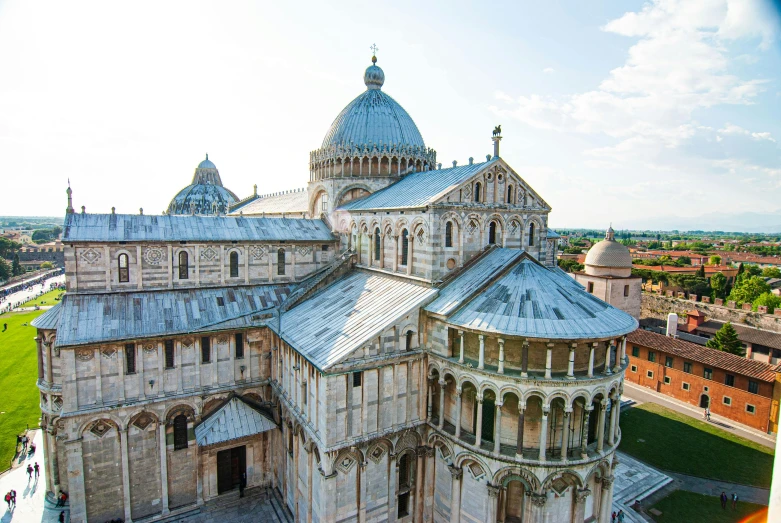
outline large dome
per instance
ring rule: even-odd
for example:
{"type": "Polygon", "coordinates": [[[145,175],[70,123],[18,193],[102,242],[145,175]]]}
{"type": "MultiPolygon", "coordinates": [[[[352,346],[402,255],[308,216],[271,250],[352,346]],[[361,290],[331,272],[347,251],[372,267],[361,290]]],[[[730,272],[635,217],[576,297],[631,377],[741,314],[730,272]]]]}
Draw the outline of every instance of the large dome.
{"type": "MultiPolygon", "coordinates": [[[[322,144],[323,148],[334,146],[354,144],[358,145],[369,144],[392,146],[408,146],[425,148],[425,143],[415,123],[406,111],[390,96],[381,90],[385,77],[383,70],[374,63],[365,70],[364,81],[368,89],[352,101],[339,113],[325,136],[322,144]]],[[[376,64],[376,56],[373,60],[376,64]]]]}
{"type": "Polygon", "coordinates": [[[208,155],[196,168],[192,183],[180,191],[171,201],[166,212],[172,215],[183,215],[194,214],[205,215],[228,214],[230,206],[238,201],[237,196],[222,185],[219,173],[214,163],[209,160],[208,155]]]}
{"type": "Polygon", "coordinates": [[[628,248],[614,239],[614,232],[611,226],[606,233],[605,240],[596,243],[588,252],[585,261],[585,266],[624,269],[632,269],[632,259],[628,248]]]}

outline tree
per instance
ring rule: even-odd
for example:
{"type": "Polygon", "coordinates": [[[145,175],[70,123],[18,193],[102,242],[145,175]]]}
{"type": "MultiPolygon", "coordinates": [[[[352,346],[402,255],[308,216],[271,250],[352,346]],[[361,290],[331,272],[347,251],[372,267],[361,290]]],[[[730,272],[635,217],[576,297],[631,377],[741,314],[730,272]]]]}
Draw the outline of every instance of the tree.
{"type": "Polygon", "coordinates": [[[0,280],[6,280],[11,277],[12,273],[12,268],[4,258],[0,258],[0,280]]]}
{"type": "Polygon", "coordinates": [[[25,272],[20,263],[18,253],[14,253],[14,255],[12,265],[12,272],[14,276],[17,276],[22,274],[25,272]]]}
{"type": "Polygon", "coordinates": [[[0,258],[10,258],[12,253],[21,247],[21,244],[13,241],[6,238],[0,238],[0,258]]]}
{"type": "Polygon", "coordinates": [[[698,277],[705,278],[705,269],[704,265],[700,265],[697,271],[696,276],[698,277]]]}
{"type": "Polygon", "coordinates": [[[734,328],[730,322],[726,322],[706,344],[707,347],[725,352],[731,353],[742,357],[745,356],[745,350],[742,345],[734,328]]]}
{"type": "Polygon", "coordinates": [[[717,272],[711,276],[710,281],[710,285],[713,291],[714,298],[724,298],[726,294],[727,283],[727,279],[722,272],[717,272]]]}
{"type": "Polygon", "coordinates": [[[767,267],[762,270],[762,276],[768,278],[781,278],[781,270],[777,267],[767,267]]]}
{"type": "Polygon", "coordinates": [[[761,276],[755,276],[745,277],[747,272],[741,282],[736,283],[728,298],[735,301],[739,305],[747,302],[752,304],[762,293],[770,292],[770,287],[761,276]]]}
{"type": "Polygon", "coordinates": [[[559,267],[563,270],[567,272],[573,272],[582,271],[584,267],[583,265],[579,263],[575,260],[567,259],[560,259],[558,263],[559,267]]]}
{"type": "Polygon", "coordinates": [[[685,291],[690,294],[695,294],[699,296],[709,294],[710,288],[706,279],[695,275],[681,274],[672,274],[670,277],[670,281],[671,285],[675,285],[682,288],[685,291]]]}
{"type": "Polygon", "coordinates": [[[52,262],[47,261],[42,263],[41,262],[40,268],[43,269],[52,269],[54,266],[52,262]]]}
{"type": "Polygon", "coordinates": [[[709,261],[710,265],[720,265],[721,263],[721,256],[715,255],[714,255],[710,257],[709,261]]]}
{"type": "Polygon", "coordinates": [[[772,314],[776,308],[781,307],[781,297],[775,295],[770,292],[768,292],[761,295],[752,303],[754,311],[758,310],[758,306],[762,306],[763,305],[768,307],[768,313],[772,314]]]}

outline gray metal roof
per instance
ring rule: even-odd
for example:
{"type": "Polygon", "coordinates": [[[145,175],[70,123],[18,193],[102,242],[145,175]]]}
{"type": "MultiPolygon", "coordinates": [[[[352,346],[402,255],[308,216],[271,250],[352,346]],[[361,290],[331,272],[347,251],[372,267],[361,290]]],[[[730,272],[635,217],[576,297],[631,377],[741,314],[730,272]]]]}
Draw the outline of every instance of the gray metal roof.
{"type": "Polygon", "coordinates": [[[52,307],[36,318],[31,322],[31,326],[41,329],[56,329],[58,322],[62,305],[63,304],[59,303],[52,307]]]}
{"type": "Polygon", "coordinates": [[[342,209],[354,211],[359,210],[390,209],[424,207],[436,201],[466,181],[478,172],[496,160],[489,162],[478,163],[445,169],[417,172],[408,175],[398,182],[367,197],[349,202],[342,206],[342,209]]]}
{"type": "Polygon", "coordinates": [[[232,192],[221,186],[209,184],[191,184],[180,191],[170,202],[167,211],[168,214],[184,215],[196,214],[201,215],[215,215],[219,213],[224,213],[228,210],[229,206],[235,203],[238,199],[232,192]]]}
{"type": "Polygon", "coordinates": [[[561,238],[561,237],[556,231],[549,229],[548,228],[547,234],[547,238],[561,238]]]}
{"type": "Polygon", "coordinates": [[[327,369],[379,334],[393,322],[411,311],[436,294],[436,290],[397,278],[369,272],[357,271],[343,277],[283,315],[281,319],[281,337],[321,370],[327,369]]]}
{"type": "Polygon", "coordinates": [[[326,134],[322,144],[323,149],[334,145],[357,144],[379,144],[417,146],[425,149],[425,143],[416,125],[410,116],[393,98],[381,91],[381,87],[384,80],[384,73],[378,66],[372,65],[366,71],[364,79],[368,89],[352,101],[339,113],[326,134]]]}
{"type": "Polygon", "coordinates": [[[450,314],[469,299],[475,292],[486,285],[495,274],[514,262],[522,256],[523,251],[517,250],[495,248],[482,256],[475,264],[467,268],[450,282],[446,283],[445,287],[441,289],[437,298],[425,307],[425,310],[433,314],[446,315],[450,314]]]}
{"type": "Polygon", "coordinates": [[[65,219],[63,243],[76,242],[110,242],[129,241],[148,242],[197,241],[331,241],[335,239],[327,225],[321,220],[232,216],[196,216],[97,214],[68,214],[65,219]]]}
{"type": "Polygon", "coordinates": [[[225,442],[265,432],[275,428],[276,424],[266,416],[238,398],[234,396],[226,403],[199,425],[195,427],[195,435],[198,446],[207,446],[225,442]]]}
{"type": "Polygon", "coordinates": [[[290,213],[296,214],[308,211],[308,193],[304,190],[296,190],[291,192],[286,193],[260,197],[246,204],[234,208],[231,214],[237,216],[240,212],[244,215],[261,215],[265,213],[273,214],[290,213]]]}
{"type": "Polygon", "coordinates": [[[525,256],[519,263],[455,313],[447,322],[454,325],[477,330],[512,336],[548,339],[597,339],[624,335],[636,329],[639,323],[628,314],[607,304],[580,288],[572,286],[559,271],[552,271],[525,256]]]}
{"type": "Polygon", "coordinates": [[[194,289],[103,294],[66,294],[61,301],[56,343],[59,347],[155,337],[226,328],[238,328],[251,326],[258,323],[252,313],[275,307],[290,294],[293,285],[263,285],[259,286],[194,289]]]}

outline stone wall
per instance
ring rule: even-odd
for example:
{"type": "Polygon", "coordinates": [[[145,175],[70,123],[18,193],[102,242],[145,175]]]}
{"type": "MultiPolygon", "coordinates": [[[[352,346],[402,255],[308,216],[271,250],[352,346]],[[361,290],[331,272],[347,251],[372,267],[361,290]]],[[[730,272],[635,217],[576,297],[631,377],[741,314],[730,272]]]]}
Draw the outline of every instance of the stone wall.
{"type": "Polygon", "coordinates": [[[641,318],[653,318],[666,320],[669,313],[676,313],[679,317],[679,322],[686,322],[686,313],[695,309],[705,314],[708,319],[727,321],[737,324],[741,324],[777,332],[781,332],[781,316],[766,314],[700,302],[695,302],[687,299],[647,293],[643,293],[642,300],[641,318]]]}

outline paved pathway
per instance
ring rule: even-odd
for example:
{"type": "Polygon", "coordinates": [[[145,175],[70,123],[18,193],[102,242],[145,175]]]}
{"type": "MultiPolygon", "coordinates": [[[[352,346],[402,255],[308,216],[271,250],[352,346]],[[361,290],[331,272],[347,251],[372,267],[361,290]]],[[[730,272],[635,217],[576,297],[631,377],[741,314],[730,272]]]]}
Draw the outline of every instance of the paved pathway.
{"type": "Polygon", "coordinates": [[[246,489],[244,498],[239,498],[237,491],[224,494],[206,504],[198,511],[194,511],[178,517],[171,517],[163,520],[167,523],[253,523],[259,522],[266,523],[293,523],[293,518],[289,511],[283,507],[283,502],[278,492],[270,489],[258,488],[246,489]]]}
{"type": "Polygon", "coordinates": [[[0,306],[4,311],[9,304],[18,304],[23,305],[23,302],[36,297],[48,291],[52,283],[61,284],[65,282],[65,275],[60,275],[47,279],[41,284],[35,285],[29,289],[23,290],[9,295],[0,305],[0,306]]]}
{"type": "MultiPolygon", "coordinates": [[[[633,401],[638,404],[648,402],[658,404],[685,415],[702,420],[703,410],[687,403],[677,400],[656,392],[651,389],[625,381],[622,400],[633,401]]],[[[754,429],[717,415],[711,414],[711,423],[726,431],[775,449],[776,439],[775,435],[769,435],[761,431],[754,429]]]]}
{"type": "MultiPolygon", "coordinates": [[[[0,476],[0,497],[4,497],[6,493],[13,489],[17,491],[17,507],[13,510],[8,510],[4,500],[0,509],[0,523],[39,523],[56,523],[61,510],[45,500],[46,470],[43,459],[43,447],[42,434],[39,429],[28,433],[32,437],[36,447],[36,453],[24,459],[21,465],[5,473],[0,476]],[[37,462],[40,466],[40,475],[36,482],[33,474],[32,480],[28,481],[26,469],[28,464],[33,465],[37,462]]],[[[66,517],[66,522],[70,519],[66,517]]]]}
{"type": "Polygon", "coordinates": [[[644,517],[630,508],[635,500],[643,500],[673,481],[670,476],[622,452],[616,452],[619,463],[614,472],[615,477],[612,510],[616,512],[623,510],[626,523],[639,523],[647,521],[644,517]]]}
{"type": "Polygon", "coordinates": [[[729,497],[733,492],[738,494],[739,500],[764,505],[768,505],[769,497],[769,489],[760,488],[692,476],[670,472],[669,474],[674,480],[673,484],[680,490],[681,490],[718,497],[723,490],[729,497]]]}

